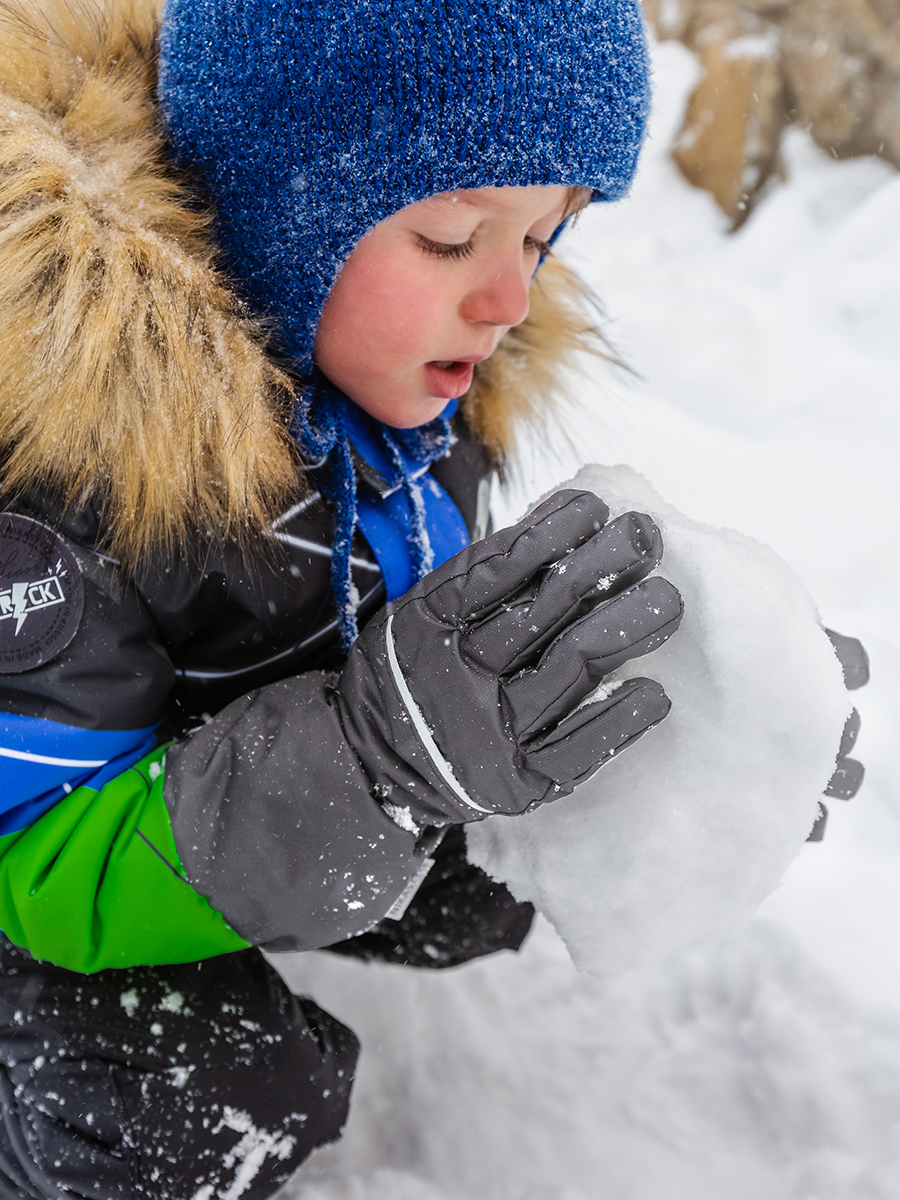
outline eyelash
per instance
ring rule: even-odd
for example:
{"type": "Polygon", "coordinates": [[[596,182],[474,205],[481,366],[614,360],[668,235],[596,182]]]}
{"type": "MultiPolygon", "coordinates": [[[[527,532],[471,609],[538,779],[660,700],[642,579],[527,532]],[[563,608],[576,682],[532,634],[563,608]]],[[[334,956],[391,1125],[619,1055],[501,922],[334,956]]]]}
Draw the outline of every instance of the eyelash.
{"type": "Polygon", "coordinates": [[[464,243],[450,244],[437,243],[419,234],[416,240],[420,248],[430,255],[441,260],[447,260],[458,261],[469,257],[474,252],[474,245],[471,239],[464,243]]]}
{"type": "MultiPolygon", "coordinates": [[[[446,244],[434,242],[422,235],[417,235],[417,243],[422,250],[440,260],[460,261],[469,257],[474,252],[474,245],[471,239],[464,243],[446,244]]],[[[526,248],[537,251],[542,257],[551,253],[549,244],[533,237],[526,237],[525,242],[526,248]]]]}

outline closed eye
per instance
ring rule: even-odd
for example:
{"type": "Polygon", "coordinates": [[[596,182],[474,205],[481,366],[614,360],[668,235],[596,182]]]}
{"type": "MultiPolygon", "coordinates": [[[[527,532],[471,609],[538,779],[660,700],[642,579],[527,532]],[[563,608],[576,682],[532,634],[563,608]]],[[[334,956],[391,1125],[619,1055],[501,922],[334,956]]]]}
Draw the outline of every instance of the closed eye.
{"type": "Polygon", "coordinates": [[[417,243],[421,249],[434,257],[444,260],[460,260],[468,257],[474,252],[474,243],[471,238],[463,243],[454,243],[448,244],[435,242],[421,235],[417,235],[417,243]]]}
{"type": "Polygon", "coordinates": [[[526,252],[537,252],[544,258],[552,253],[550,245],[546,242],[528,235],[525,239],[525,246],[526,252]]]}
{"type": "MultiPolygon", "coordinates": [[[[474,243],[472,238],[462,243],[439,243],[427,238],[423,235],[417,235],[417,245],[428,254],[438,259],[456,261],[468,258],[474,251],[474,243]]],[[[528,235],[524,241],[524,248],[526,253],[536,253],[543,257],[551,254],[551,248],[547,242],[528,235]]]]}

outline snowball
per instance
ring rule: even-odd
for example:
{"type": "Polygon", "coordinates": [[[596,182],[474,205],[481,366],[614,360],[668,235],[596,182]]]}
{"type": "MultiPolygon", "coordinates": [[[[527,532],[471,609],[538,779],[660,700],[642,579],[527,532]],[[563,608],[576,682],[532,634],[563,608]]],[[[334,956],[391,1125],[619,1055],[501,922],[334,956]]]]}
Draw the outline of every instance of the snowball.
{"type": "Polygon", "coordinates": [[[506,883],[518,899],[532,901],[557,928],[577,967],[594,974],[611,974],[643,966],[742,924],[777,885],[814,824],[819,800],[833,770],[842,729],[851,707],[839,664],[807,592],[791,570],[771,549],[742,534],[696,523],[665,503],[643,477],[627,467],[587,466],[566,486],[593,490],[605,500],[614,516],[633,508],[651,513],[662,531],[666,549],[660,571],[681,590],[686,610],[681,628],[661,649],[625,665],[610,678],[648,676],[661,682],[673,702],[667,719],[565,798],[523,816],[490,818],[468,829],[469,858],[506,883]]]}

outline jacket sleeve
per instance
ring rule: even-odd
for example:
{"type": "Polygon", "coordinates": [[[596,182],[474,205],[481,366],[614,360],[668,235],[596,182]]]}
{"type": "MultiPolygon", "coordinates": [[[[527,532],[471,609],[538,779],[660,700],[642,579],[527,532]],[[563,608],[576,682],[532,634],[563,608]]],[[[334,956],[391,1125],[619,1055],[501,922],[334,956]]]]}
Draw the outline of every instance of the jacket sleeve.
{"type": "MultiPolygon", "coordinates": [[[[83,589],[83,609],[74,635],[61,651],[32,669],[0,672],[0,930],[35,956],[81,972],[134,965],[193,961],[266,940],[289,946],[320,946],[368,928],[383,917],[425,856],[414,835],[394,825],[371,794],[330,713],[326,677],[317,671],[272,688],[287,687],[291,698],[281,737],[266,743],[266,699],[241,698],[236,707],[252,709],[252,719],[235,720],[229,709],[174,747],[158,746],[158,730],[167,710],[176,672],[150,612],[137,589],[120,585],[115,572],[66,537],[65,545],[75,557],[83,589]],[[253,879],[245,850],[256,849],[257,876],[253,879]],[[223,833],[220,808],[237,814],[223,833]],[[261,919],[259,895],[268,899],[261,919]]],[[[26,616],[25,633],[38,626],[26,616]]]]}
{"type": "Polygon", "coordinates": [[[75,788],[24,828],[0,837],[0,922],[8,938],[37,957],[80,972],[142,964],[187,962],[242,948],[248,945],[185,879],[162,796],[165,748],[158,748],[100,787],[85,785],[75,788]]]}
{"type": "Polygon", "coordinates": [[[35,956],[81,972],[140,964],[187,961],[247,945],[184,879],[162,796],[165,748],[157,746],[174,679],[174,668],[146,605],[135,588],[123,583],[115,566],[61,531],[54,518],[32,508],[4,514],[0,526],[0,930],[35,956]]]}
{"type": "MultiPolygon", "coordinates": [[[[178,851],[191,881],[246,939],[272,950],[301,950],[325,946],[365,931],[380,921],[427,862],[427,854],[440,836],[434,829],[389,816],[379,797],[378,774],[382,759],[394,759],[389,746],[368,745],[362,762],[345,733],[332,690],[339,677],[317,670],[255,690],[229,705],[203,727],[169,751],[164,789],[178,851]]],[[[392,761],[392,769],[404,771],[404,789],[431,789],[425,776],[392,761]]]]}

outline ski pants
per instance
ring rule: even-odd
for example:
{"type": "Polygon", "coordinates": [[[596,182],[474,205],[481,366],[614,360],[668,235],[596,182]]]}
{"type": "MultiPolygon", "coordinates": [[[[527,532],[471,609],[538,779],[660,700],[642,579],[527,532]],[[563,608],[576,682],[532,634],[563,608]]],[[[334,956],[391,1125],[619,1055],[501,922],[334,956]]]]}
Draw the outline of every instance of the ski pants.
{"type": "MultiPolygon", "coordinates": [[[[294,996],[258,950],[249,949],[190,964],[106,970],[87,976],[36,960],[0,936],[0,1200],[266,1200],[281,1186],[313,1149],[338,1138],[346,1118],[359,1043],[352,1032],[309,999],[294,996]]],[[[422,967],[450,966],[504,947],[519,948],[534,912],[465,861],[462,831],[450,830],[436,856],[438,860],[401,921],[384,921],[376,930],[330,948],[342,954],[422,967]]]]}
{"type": "Polygon", "coordinates": [[[0,1197],[4,1200],[46,1200],[62,1196],[106,1200],[151,1197],[169,1200],[211,1200],[220,1197],[260,1200],[272,1194],[314,1148],[338,1137],[346,1116],[358,1046],[354,1034],[310,1001],[294,997],[255,948],[187,965],[110,970],[87,976],[35,961],[4,939],[0,952],[4,977],[0,1011],[4,1019],[0,1076],[0,1197]]]}

